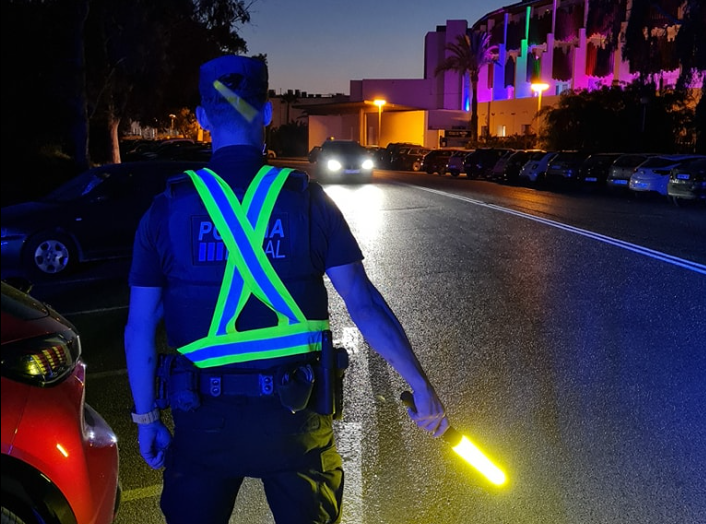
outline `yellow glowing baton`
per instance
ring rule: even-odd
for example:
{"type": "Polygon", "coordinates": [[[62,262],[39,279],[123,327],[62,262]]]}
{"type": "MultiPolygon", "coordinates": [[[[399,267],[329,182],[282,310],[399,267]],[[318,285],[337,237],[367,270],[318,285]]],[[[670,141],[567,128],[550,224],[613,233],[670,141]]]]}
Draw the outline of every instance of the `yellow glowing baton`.
{"type": "MultiPolygon", "coordinates": [[[[499,486],[504,484],[507,480],[504,472],[497,466],[468,438],[452,427],[451,426],[440,436],[451,445],[454,451],[492,483],[499,486]]],[[[416,408],[412,394],[408,390],[402,393],[400,398],[405,406],[416,412],[416,408]]]]}

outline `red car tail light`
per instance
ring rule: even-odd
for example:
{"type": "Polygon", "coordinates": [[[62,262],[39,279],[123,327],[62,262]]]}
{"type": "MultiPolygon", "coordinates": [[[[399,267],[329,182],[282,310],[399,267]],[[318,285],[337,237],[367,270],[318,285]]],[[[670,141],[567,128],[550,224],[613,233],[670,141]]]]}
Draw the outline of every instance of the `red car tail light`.
{"type": "Polygon", "coordinates": [[[7,344],[3,345],[2,362],[2,375],[10,379],[40,387],[47,387],[59,383],[71,373],[75,367],[81,354],[80,338],[72,331],[61,332],[7,344]]]}

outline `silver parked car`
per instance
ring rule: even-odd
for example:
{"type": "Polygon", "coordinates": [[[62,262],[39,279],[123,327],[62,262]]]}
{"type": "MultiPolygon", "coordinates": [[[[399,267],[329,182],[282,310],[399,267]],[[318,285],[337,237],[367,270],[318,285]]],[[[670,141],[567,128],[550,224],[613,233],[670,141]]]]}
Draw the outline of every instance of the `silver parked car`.
{"type": "Polygon", "coordinates": [[[550,151],[548,152],[540,152],[534,153],[521,169],[518,176],[520,182],[528,182],[534,184],[543,181],[549,163],[557,154],[557,152],[550,151]]]}
{"type": "Polygon", "coordinates": [[[690,160],[696,159],[700,157],[696,155],[658,155],[650,158],[641,164],[632,175],[629,181],[629,189],[636,195],[647,193],[655,193],[666,196],[667,194],[667,188],[670,172],[675,168],[690,160]]]}
{"type": "Polygon", "coordinates": [[[639,154],[632,153],[628,154],[623,154],[614,161],[610,168],[606,182],[607,189],[613,192],[625,192],[629,191],[629,181],[632,175],[639,165],[646,161],[652,155],[646,154],[639,154]]]}
{"type": "Polygon", "coordinates": [[[706,204],[706,157],[702,157],[697,159],[686,162],[671,170],[667,186],[667,194],[669,198],[676,206],[686,201],[699,201],[706,204]]]}

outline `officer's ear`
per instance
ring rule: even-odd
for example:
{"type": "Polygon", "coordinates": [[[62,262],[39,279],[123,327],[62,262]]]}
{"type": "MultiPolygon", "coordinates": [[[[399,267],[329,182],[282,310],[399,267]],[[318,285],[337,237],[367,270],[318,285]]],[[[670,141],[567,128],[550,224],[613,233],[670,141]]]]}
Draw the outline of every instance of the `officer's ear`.
{"type": "Polygon", "coordinates": [[[268,100],[263,107],[262,111],[263,117],[263,124],[264,126],[268,126],[272,121],[272,117],[273,111],[271,102],[268,100]]]}
{"type": "Polygon", "coordinates": [[[202,106],[197,106],[196,111],[196,117],[199,124],[205,131],[210,131],[211,125],[205,110],[202,106]]]}

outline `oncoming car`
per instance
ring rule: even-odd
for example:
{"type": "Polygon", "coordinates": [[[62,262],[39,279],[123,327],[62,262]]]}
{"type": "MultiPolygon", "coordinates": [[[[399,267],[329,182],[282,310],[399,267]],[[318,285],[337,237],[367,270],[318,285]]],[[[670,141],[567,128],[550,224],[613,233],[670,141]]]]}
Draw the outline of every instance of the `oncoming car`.
{"type": "Polygon", "coordinates": [[[120,504],[119,455],[116,435],[102,417],[85,402],[86,367],[82,359],[80,337],[71,323],[48,306],[36,300],[23,291],[2,281],[2,430],[2,522],[33,524],[109,524],[114,522],[120,504]]]}
{"type": "Polygon", "coordinates": [[[368,182],[372,177],[374,163],[368,151],[356,141],[350,140],[328,140],[323,143],[316,156],[316,163],[315,178],[320,181],[327,182],[368,182]]]}

